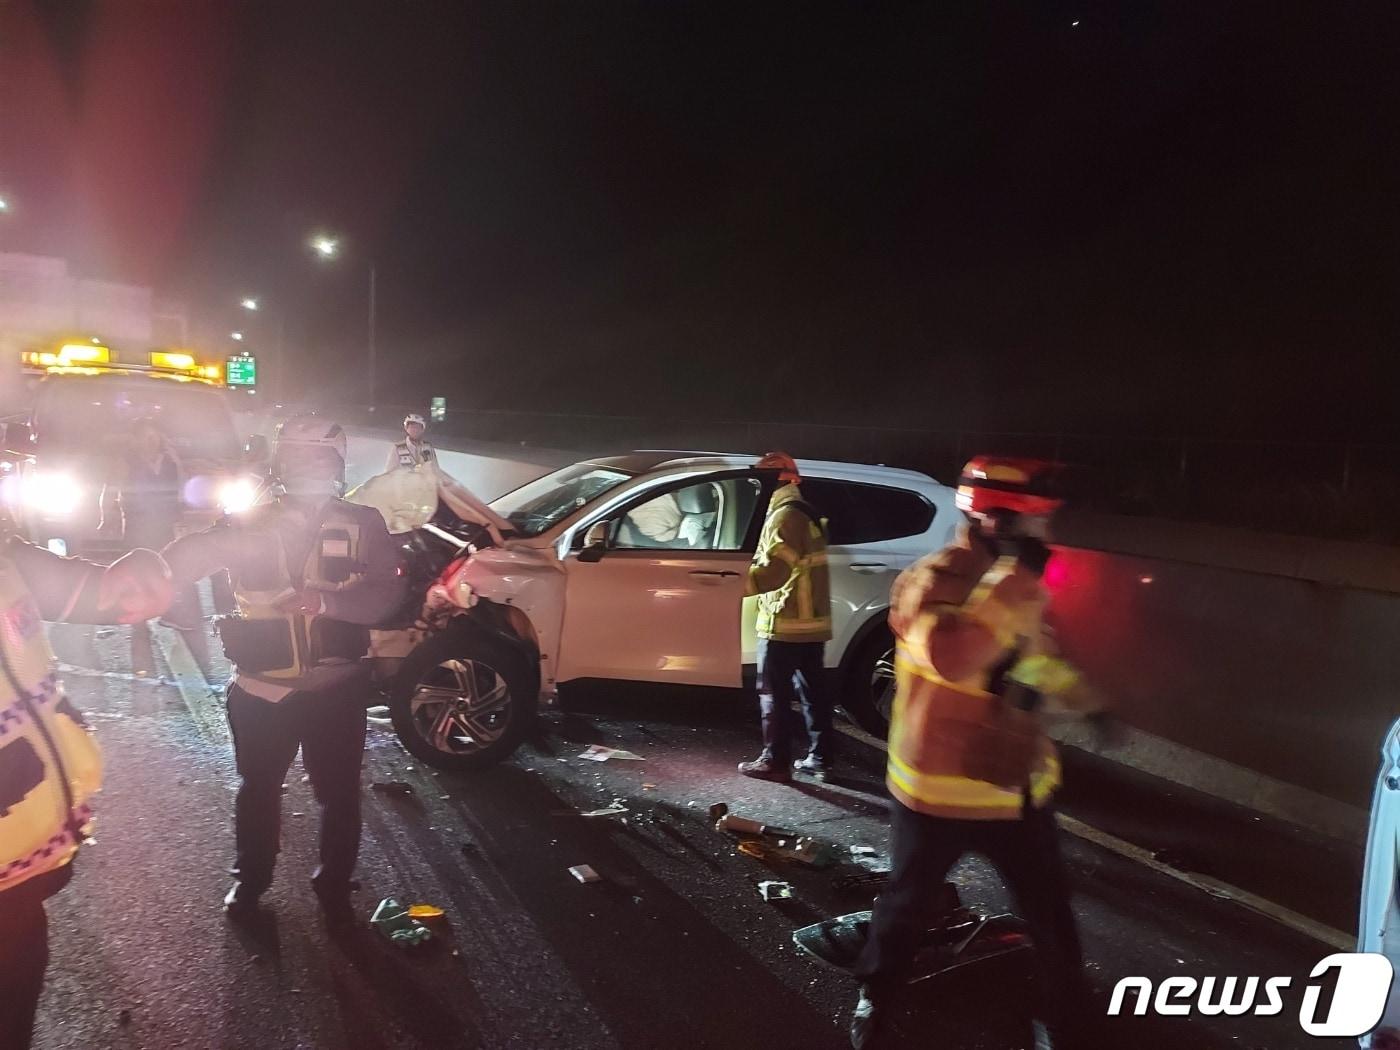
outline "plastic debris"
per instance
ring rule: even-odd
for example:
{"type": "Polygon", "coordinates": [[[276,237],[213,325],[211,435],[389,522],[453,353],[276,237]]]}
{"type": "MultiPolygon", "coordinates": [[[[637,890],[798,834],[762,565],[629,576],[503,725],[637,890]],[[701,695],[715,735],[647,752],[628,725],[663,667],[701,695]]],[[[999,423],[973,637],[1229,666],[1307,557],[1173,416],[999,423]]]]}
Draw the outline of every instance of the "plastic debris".
{"type": "Polygon", "coordinates": [[[413,796],[415,792],[413,786],[403,781],[390,781],[388,782],[373,782],[370,788],[381,793],[403,797],[413,796]]]}
{"type": "Polygon", "coordinates": [[[853,845],[848,849],[853,857],[872,856],[876,855],[878,851],[875,847],[864,845],[853,845]]]}
{"type": "Polygon", "coordinates": [[[568,868],[569,873],[581,883],[592,883],[601,881],[601,877],[590,865],[576,865],[568,868]]]}
{"type": "Polygon", "coordinates": [[[614,759],[618,760],[643,761],[643,757],[627,750],[617,749],[595,744],[590,746],[577,757],[581,759],[598,762],[603,762],[614,759]]]}
{"type": "Polygon", "coordinates": [[[758,887],[762,899],[766,901],[785,899],[791,899],[793,895],[792,887],[788,882],[768,880],[759,882],[758,887]]]}
{"type": "Polygon", "coordinates": [[[629,809],[618,800],[615,800],[612,804],[606,807],[589,811],[579,813],[579,816],[586,818],[594,818],[618,815],[628,813],[629,809]]]}
{"type": "Polygon", "coordinates": [[[440,907],[429,904],[416,904],[410,906],[407,913],[413,919],[425,922],[440,920],[445,918],[445,911],[440,907]]]}
{"type": "Polygon", "coordinates": [[[409,915],[409,911],[394,898],[384,898],[379,904],[371,917],[371,925],[390,942],[402,947],[408,947],[421,944],[431,939],[432,933],[427,927],[409,915]]]}
{"type": "Polygon", "coordinates": [[[641,786],[643,790],[656,790],[656,784],[652,783],[643,783],[641,786]]]}

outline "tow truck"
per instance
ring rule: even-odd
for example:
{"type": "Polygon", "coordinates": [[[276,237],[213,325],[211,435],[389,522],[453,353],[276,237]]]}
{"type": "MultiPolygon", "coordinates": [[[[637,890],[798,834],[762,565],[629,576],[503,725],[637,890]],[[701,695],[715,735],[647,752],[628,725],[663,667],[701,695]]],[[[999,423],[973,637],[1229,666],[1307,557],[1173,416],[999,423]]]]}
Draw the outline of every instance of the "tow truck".
{"type": "Polygon", "coordinates": [[[66,342],[21,352],[21,369],[36,380],[29,412],[4,423],[0,475],[0,496],[15,522],[31,541],[62,555],[81,554],[98,559],[114,556],[123,549],[120,521],[109,511],[104,522],[104,488],[122,475],[133,424],[142,417],[155,421],[181,465],[182,513],[177,532],[206,528],[221,514],[249,507],[259,494],[266,439],[239,440],[221,364],[201,361],[194,352],[176,349],[121,353],[95,340],[66,342]]]}

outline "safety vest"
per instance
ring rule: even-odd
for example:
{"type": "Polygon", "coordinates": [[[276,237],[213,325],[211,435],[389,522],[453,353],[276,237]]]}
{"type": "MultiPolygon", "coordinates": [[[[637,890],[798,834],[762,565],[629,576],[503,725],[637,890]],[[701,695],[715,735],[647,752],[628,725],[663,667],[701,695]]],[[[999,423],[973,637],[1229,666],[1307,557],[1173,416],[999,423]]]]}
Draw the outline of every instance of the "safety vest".
{"type": "Polygon", "coordinates": [[[395,445],[399,467],[411,467],[421,463],[432,462],[435,458],[435,453],[433,447],[425,441],[419,442],[415,449],[408,440],[404,440],[395,445]]]}
{"type": "Polygon", "coordinates": [[[10,559],[0,556],[0,717],[0,893],[69,864],[77,851],[92,817],[86,801],[100,788],[102,772],[100,752],[87,726],[63,694],[37,605],[22,575],[10,559]]]}
{"type": "Polygon", "coordinates": [[[258,549],[258,572],[235,571],[233,577],[234,595],[243,621],[222,629],[228,655],[242,673],[276,684],[295,686],[318,665],[334,659],[357,660],[368,650],[368,630],[321,615],[283,612],[276,606],[299,589],[332,592],[350,587],[363,576],[361,524],[350,517],[336,512],[337,502],[332,500],[325,508],[298,578],[290,572],[286,550],[278,528],[265,520],[288,511],[276,503],[255,510],[258,515],[240,526],[258,549]],[[265,559],[276,553],[270,573],[265,559]]]}
{"type": "MultiPolygon", "coordinates": [[[[1060,760],[1036,713],[1021,706],[1029,690],[1058,693],[1070,686],[1076,675],[1062,662],[1039,651],[1045,595],[1038,586],[1034,597],[1010,608],[987,600],[993,586],[1014,567],[1014,559],[1005,558],[986,572],[958,611],[960,615],[981,620],[1001,642],[1006,656],[995,666],[956,682],[943,678],[928,659],[928,635],[939,617],[937,606],[896,624],[896,693],[888,743],[887,784],[894,797],[907,808],[938,817],[983,820],[1019,819],[1027,796],[1033,805],[1043,805],[1060,784],[1060,760]]],[[[920,609],[925,603],[916,593],[907,606],[920,609]]]]}
{"type": "Polygon", "coordinates": [[[818,642],[831,640],[832,624],[827,544],[824,526],[810,506],[802,502],[799,489],[790,485],[777,491],[762,530],[758,548],[760,558],[783,561],[789,568],[789,577],[781,587],[758,595],[757,635],[761,638],[786,642],[818,642]],[[797,519],[800,542],[795,544],[783,537],[789,518],[797,519]]]}

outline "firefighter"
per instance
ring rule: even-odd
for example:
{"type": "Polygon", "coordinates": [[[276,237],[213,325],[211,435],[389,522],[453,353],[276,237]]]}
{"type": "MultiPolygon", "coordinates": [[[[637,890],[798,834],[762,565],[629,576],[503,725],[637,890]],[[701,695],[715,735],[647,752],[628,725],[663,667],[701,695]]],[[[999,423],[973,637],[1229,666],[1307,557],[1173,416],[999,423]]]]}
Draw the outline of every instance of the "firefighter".
{"type": "Polygon", "coordinates": [[[893,797],[891,879],[876,903],[870,936],[854,972],[863,984],[851,1027],[851,1044],[858,1049],[876,1047],[885,1026],[890,996],[904,981],[931,906],[949,871],[966,852],[977,852],[995,863],[1031,928],[1038,968],[1037,1047],[1049,1046],[1052,1032],[1062,1045],[1074,1045],[1083,1016],[1082,956],[1059,852],[1051,802],[1061,774],[1057,753],[1039,722],[1047,708],[1086,714],[1100,709],[1100,702],[1069,666],[1055,656],[1041,619],[1048,598],[1040,579],[1049,557],[1047,525],[1059,502],[1052,492],[1055,465],[1033,460],[978,457],[964,467],[956,500],[969,519],[960,542],[911,566],[894,583],[889,621],[897,642],[897,690],[889,737],[887,785],[893,797]]]}
{"type": "Polygon", "coordinates": [[[436,450],[424,437],[426,425],[423,415],[416,413],[410,413],[405,416],[403,423],[405,438],[391,447],[385,469],[386,472],[402,467],[412,467],[423,463],[436,464],[437,460],[436,450]]]}
{"type": "Polygon", "coordinates": [[[240,782],[235,802],[236,878],[223,903],[232,918],[250,915],[271,883],[278,850],[282,784],[299,747],[321,812],[320,863],[311,881],[329,921],[347,920],[361,830],[360,787],[369,682],[361,661],[369,646],[368,628],[396,612],[404,595],[397,550],[378,511],[338,499],[344,479],[346,438],[341,426],[312,414],[287,419],[277,430],[272,466],[283,490],[276,500],[202,532],[177,540],[164,551],[176,581],[199,579],[223,568],[230,571],[241,616],[221,621],[221,637],[237,672],[228,692],[227,706],[240,782]]]}
{"type": "Polygon", "coordinates": [[[173,594],[165,565],[152,550],[136,549],[106,568],[74,558],[63,558],[9,535],[0,547],[0,673],[0,887],[0,1046],[21,1050],[30,1046],[34,1017],[48,960],[46,901],[72,878],[72,863],[90,823],[89,800],[101,782],[101,756],[80,714],[63,694],[41,620],[89,623],[134,623],[163,614],[173,594]]]}
{"type": "Polygon", "coordinates": [[[746,596],[758,595],[757,644],[758,679],[764,747],[758,759],[739,764],[739,772],[755,779],[789,782],[794,769],[824,781],[835,758],[831,698],[823,680],[825,643],[833,637],[825,524],[814,509],[801,498],[799,466],[784,452],[769,452],[758,461],[758,469],[776,471],[780,485],[771,498],[755,558],[748,575],[746,596]],[[791,757],[791,702],[799,699],[809,736],[809,753],[794,763],[791,757]]]}

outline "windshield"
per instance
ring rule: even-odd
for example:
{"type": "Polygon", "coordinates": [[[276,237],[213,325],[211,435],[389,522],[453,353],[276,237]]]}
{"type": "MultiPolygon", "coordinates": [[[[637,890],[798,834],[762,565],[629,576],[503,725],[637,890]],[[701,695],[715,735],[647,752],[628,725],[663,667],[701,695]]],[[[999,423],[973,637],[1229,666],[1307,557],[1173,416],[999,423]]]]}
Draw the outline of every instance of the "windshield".
{"type": "Polygon", "coordinates": [[[584,463],[570,466],[538,479],[493,501],[490,506],[512,523],[521,534],[528,537],[539,535],[598,497],[630,479],[632,475],[615,469],[584,463]]]}
{"type": "Polygon", "coordinates": [[[239,446],[229,409],[222,393],[206,385],[138,376],[66,376],[46,378],[41,384],[33,411],[33,429],[42,449],[93,452],[122,446],[137,419],[150,418],[186,464],[202,460],[227,461],[238,457],[239,446]]]}

